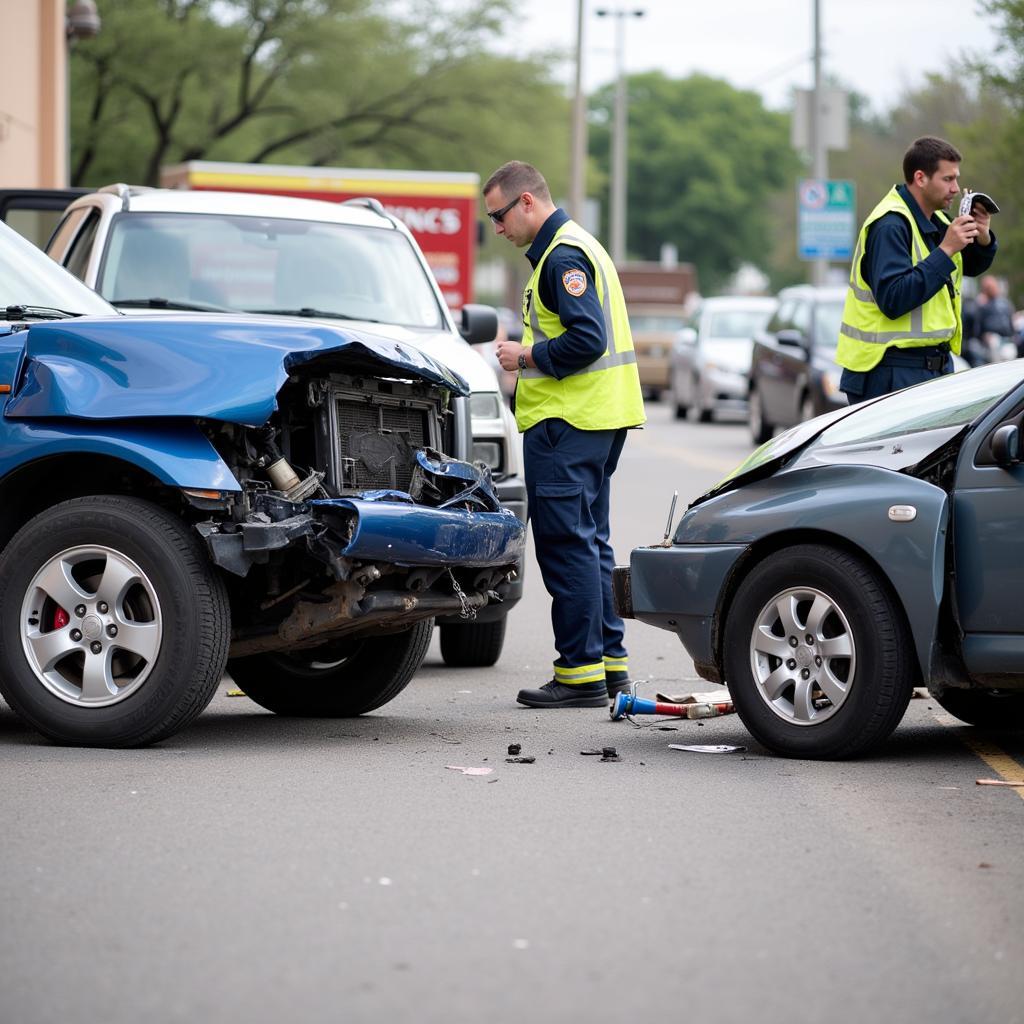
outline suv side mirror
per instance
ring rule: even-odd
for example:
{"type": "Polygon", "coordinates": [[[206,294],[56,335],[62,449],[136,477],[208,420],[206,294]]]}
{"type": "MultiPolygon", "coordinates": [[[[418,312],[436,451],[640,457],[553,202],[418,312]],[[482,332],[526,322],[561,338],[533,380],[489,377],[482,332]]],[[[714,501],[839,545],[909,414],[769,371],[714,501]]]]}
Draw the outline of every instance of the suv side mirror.
{"type": "Polygon", "coordinates": [[[784,329],[777,332],[776,336],[777,342],[781,345],[799,348],[805,350],[807,347],[804,336],[799,330],[793,329],[784,329]]]}
{"type": "Polygon", "coordinates": [[[496,310],[492,307],[479,304],[467,304],[462,307],[459,331],[462,337],[470,344],[480,344],[494,341],[498,332],[498,318],[496,310]]]}
{"type": "Polygon", "coordinates": [[[684,327],[679,329],[676,335],[676,347],[679,348],[692,346],[697,343],[697,331],[692,327],[684,327]]]}
{"type": "Polygon", "coordinates": [[[1004,468],[1020,464],[1021,460],[1020,447],[1020,430],[1015,424],[1005,424],[997,429],[992,436],[990,443],[991,452],[996,464],[1004,468]]]}

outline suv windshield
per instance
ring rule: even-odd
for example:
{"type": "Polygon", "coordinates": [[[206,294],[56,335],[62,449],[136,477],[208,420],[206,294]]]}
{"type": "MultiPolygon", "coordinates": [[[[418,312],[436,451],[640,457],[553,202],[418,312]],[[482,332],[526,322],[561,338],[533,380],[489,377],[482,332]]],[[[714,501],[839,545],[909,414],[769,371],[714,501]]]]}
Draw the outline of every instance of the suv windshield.
{"type": "Polygon", "coordinates": [[[844,418],[821,434],[817,442],[822,446],[840,445],[884,439],[890,437],[942,428],[965,426],[1020,382],[1024,373],[1024,363],[1015,360],[981,367],[971,371],[947,375],[886,397],[844,418]]]}
{"type": "Polygon", "coordinates": [[[64,311],[71,314],[113,315],[117,312],[94,292],[62,268],[35,246],[5,225],[0,224],[0,309],[15,306],[47,308],[64,311]]]}
{"type": "Polygon", "coordinates": [[[442,329],[442,312],[426,273],[407,238],[397,230],[355,225],[248,216],[135,212],[114,217],[98,286],[101,294],[116,305],[142,305],[156,298],[171,304],[236,312],[269,312],[382,322],[410,327],[442,329]]]}

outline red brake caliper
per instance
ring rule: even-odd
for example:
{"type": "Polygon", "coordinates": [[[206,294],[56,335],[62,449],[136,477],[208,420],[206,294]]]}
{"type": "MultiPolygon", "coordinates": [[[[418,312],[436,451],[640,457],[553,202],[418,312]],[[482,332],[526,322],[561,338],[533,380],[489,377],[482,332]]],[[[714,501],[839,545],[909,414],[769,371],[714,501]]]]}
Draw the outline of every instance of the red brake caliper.
{"type": "Polygon", "coordinates": [[[69,614],[61,607],[57,607],[54,613],[53,620],[53,629],[56,630],[64,628],[69,623],[69,614]]]}

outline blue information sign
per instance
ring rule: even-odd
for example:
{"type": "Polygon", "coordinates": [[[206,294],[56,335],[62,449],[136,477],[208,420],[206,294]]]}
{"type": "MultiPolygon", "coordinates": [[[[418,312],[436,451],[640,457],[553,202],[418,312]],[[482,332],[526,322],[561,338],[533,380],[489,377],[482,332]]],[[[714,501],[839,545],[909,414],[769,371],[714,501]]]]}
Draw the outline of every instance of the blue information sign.
{"type": "Polygon", "coordinates": [[[801,259],[848,260],[852,257],[856,228],[855,182],[846,180],[802,179],[798,186],[798,254],[801,259]]]}

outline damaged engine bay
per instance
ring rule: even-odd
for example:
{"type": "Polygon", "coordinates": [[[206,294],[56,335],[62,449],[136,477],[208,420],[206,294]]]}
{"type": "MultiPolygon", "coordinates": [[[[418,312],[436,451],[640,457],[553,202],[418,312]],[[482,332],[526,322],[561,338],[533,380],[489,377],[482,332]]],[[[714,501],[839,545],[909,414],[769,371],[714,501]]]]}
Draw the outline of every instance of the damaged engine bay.
{"type": "Polygon", "coordinates": [[[450,391],[430,383],[324,371],[307,364],[280,388],[277,412],[260,428],[207,420],[203,429],[242,487],[241,493],[215,495],[187,492],[193,509],[207,515],[196,524],[213,562],[224,570],[232,605],[231,657],[315,647],[343,637],[396,632],[438,614],[455,613],[469,620],[488,603],[499,602],[514,578],[526,531],[514,513],[501,507],[485,463],[470,464],[444,456],[453,428],[450,391]]]}

